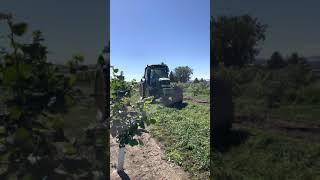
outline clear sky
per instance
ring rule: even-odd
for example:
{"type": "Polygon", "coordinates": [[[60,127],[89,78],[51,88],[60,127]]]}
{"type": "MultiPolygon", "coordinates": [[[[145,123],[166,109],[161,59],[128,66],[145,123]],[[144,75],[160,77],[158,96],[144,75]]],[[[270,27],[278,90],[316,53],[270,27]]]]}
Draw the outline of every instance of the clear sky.
{"type": "Polygon", "coordinates": [[[279,50],[281,53],[286,54],[296,51],[305,56],[311,56],[320,55],[320,22],[318,19],[320,16],[320,1],[316,0],[310,0],[306,1],[300,0],[265,0],[267,1],[249,0],[242,1],[238,0],[211,0],[211,15],[240,15],[248,13],[249,14],[260,19],[264,23],[269,25],[267,32],[266,40],[262,47],[263,48],[259,57],[269,57],[273,51],[279,50]]]}
{"type": "Polygon", "coordinates": [[[110,58],[111,64],[123,70],[128,81],[133,79],[140,80],[144,72],[144,69],[147,64],[159,63],[163,62],[167,64],[171,70],[178,66],[188,66],[192,68],[194,72],[193,78],[195,77],[209,79],[210,75],[210,0],[140,0],[136,1],[120,0],[111,0],[110,9],[110,33],[111,53],[110,58]]]}
{"type": "MultiPolygon", "coordinates": [[[[109,19],[108,14],[110,9],[106,0],[96,0],[92,1],[86,0],[75,0],[73,1],[57,0],[1,0],[0,5],[0,12],[13,12],[18,20],[25,21],[30,24],[30,30],[36,30],[38,29],[42,31],[47,45],[50,52],[49,59],[58,62],[63,62],[75,53],[80,53],[84,55],[86,63],[95,64],[98,56],[102,49],[107,44],[109,31],[109,19]]],[[[0,36],[3,35],[5,24],[0,22],[0,36]]],[[[0,37],[0,45],[4,44],[4,39],[0,37]]]]}

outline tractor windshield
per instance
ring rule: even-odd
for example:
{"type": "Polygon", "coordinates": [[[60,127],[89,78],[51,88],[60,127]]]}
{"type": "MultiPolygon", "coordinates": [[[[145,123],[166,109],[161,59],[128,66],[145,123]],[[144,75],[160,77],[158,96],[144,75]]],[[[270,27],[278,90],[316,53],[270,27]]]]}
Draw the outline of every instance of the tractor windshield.
{"type": "Polygon", "coordinates": [[[163,67],[159,68],[151,69],[151,79],[167,78],[168,78],[168,76],[166,68],[165,67],[161,68],[163,67]]]}

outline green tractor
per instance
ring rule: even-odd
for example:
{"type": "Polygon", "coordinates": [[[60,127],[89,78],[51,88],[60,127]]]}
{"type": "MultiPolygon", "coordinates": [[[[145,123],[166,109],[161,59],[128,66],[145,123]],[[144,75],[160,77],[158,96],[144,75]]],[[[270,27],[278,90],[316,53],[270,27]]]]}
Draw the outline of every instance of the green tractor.
{"type": "Polygon", "coordinates": [[[168,77],[169,73],[169,69],[167,65],[161,64],[156,64],[154,65],[148,65],[145,69],[144,75],[141,80],[139,90],[141,98],[142,99],[152,96],[157,100],[164,104],[169,106],[172,105],[181,105],[183,101],[183,93],[182,88],[173,85],[168,77]]]}

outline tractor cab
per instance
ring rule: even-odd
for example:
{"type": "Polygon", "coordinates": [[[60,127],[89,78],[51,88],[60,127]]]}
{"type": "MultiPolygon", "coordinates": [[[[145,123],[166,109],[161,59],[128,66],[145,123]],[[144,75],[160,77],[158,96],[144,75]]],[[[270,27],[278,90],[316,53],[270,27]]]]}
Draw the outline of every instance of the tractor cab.
{"type": "Polygon", "coordinates": [[[148,96],[153,96],[156,98],[170,99],[174,99],[180,102],[182,102],[182,90],[172,86],[168,77],[169,75],[169,70],[168,66],[162,64],[156,65],[148,65],[145,69],[144,75],[142,79],[141,78],[140,89],[140,94],[141,98],[150,97],[148,96]]]}
{"type": "Polygon", "coordinates": [[[160,88],[166,86],[170,86],[170,79],[168,78],[169,70],[167,66],[165,65],[150,65],[152,66],[147,66],[145,69],[145,74],[144,78],[147,80],[147,84],[155,88],[160,88]]]}

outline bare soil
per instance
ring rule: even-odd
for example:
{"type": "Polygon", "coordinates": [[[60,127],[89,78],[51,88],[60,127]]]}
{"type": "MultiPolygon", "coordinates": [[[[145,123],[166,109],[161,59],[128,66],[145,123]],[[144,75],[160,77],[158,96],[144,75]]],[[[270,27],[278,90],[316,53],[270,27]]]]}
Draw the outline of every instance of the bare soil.
{"type": "Polygon", "coordinates": [[[319,142],[320,140],[320,125],[318,124],[309,124],[289,121],[277,119],[270,119],[262,118],[254,117],[256,118],[243,117],[237,116],[233,124],[233,127],[238,128],[238,127],[251,128],[255,128],[262,129],[266,131],[274,134],[278,134],[291,137],[292,138],[304,140],[310,142],[319,142]]]}
{"type": "Polygon", "coordinates": [[[185,100],[189,100],[195,103],[203,104],[207,104],[211,102],[208,100],[202,100],[198,99],[188,96],[183,99],[185,100]]]}
{"type": "Polygon", "coordinates": [[[143,141],[144,145],[131,146],[129,145],[126,146],[126,150],[124,168],[124,172],[118,173],[116,167],[118,159],[118,155],[119,147],[117,143],[115,138],[110,137],[110,175],[112,180],[129,179],[148,179],[171,180],[180,180],[191,179],[190,175],[186,172],[179,166],[167,161],[165,158],[165,154],[162,145],[153,138],[151,136],[148,132],[144,132],[137,138],[143,141]]]}

